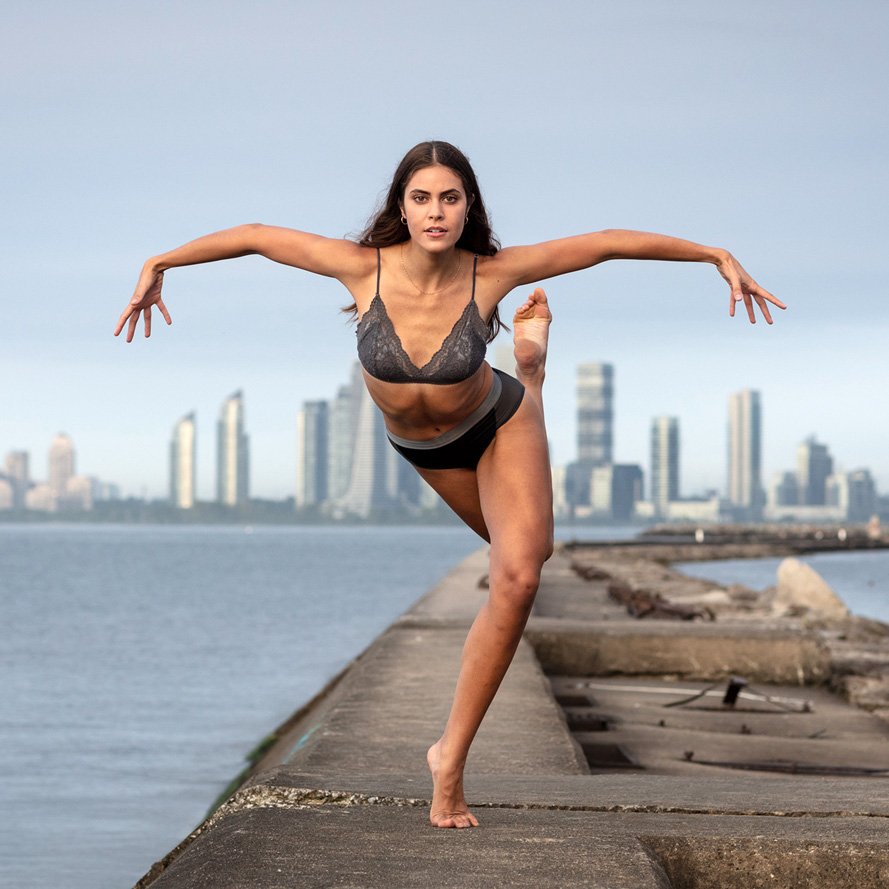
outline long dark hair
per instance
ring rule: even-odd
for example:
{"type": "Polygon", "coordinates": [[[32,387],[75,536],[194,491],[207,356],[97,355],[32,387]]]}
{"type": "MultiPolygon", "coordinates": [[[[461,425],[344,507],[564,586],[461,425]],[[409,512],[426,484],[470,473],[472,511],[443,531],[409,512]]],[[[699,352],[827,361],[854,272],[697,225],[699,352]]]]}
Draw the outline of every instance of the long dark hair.
{"type": "MultiPolygon", "coordinates": [[[[397,167],[383,205],[371,218],[357,241],[363,246],[379,248],[392,246],[408,241],[410,237],[407,227],[401,222],[401,205],[406,187],[412,176],[421,169],[436,165],[448,167],[460,178],[467,198],[472,200],[461,236],[456,246],[471,252],[490,257],[500,251],[500,244],[491,228],[476,176],[468,159],[459,149],[449,143],[441,141],[427,141],[416,145],[408,151],[397,167]]],[[[499,315],[499,308],[496,308],[488,324],[488,342],[492,342],[503,325],[499,315]]],[[[353,321],[357,316],[357,307],[354,302],[342,311],[351,314],[353,321]]]]}

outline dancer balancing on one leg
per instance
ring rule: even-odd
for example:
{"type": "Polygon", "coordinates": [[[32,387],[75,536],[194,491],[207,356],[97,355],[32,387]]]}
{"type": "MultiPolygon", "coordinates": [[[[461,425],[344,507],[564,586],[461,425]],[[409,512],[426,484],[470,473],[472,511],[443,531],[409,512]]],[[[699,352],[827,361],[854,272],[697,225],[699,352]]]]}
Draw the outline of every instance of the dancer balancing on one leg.
{"type": "Polygon", "coordinates": [[[439,827],[468,827],[477,824],[463,795],[463,772],[470,746],[518,645],[537,590],[542,565],[552,552],[553,522],[551,480],[543,416],[542,393],[549,313],[545,296],[539,288],[515,315],[515,347],[518,379],[490,368],[484,350],[500,329],[498,304],[515,288],[619,258],[713,263],[730,287],[730,316],[742,300],[752,323],[755,305],[770,324],[769,303],[784,309],[783,303],[758,286],[728,251],[666,236],[622,230],[608,230],[502,250],[492,233],[476,177],[465,155],[446,142],[425,142],[412,148],[397,167],[385,202],[357,243],[264,225],[246,225],[208,235],[147,261],[115,331],[132,340],[141,317],[148,337],[154,308],[171,323],[160,289],[167,269],[253,254],[339,280],[354,298],[349,310],[357,320],[358,352],[369,392],[384,415],[389,440],[468,526],[490,543],[489,597],[468,633],[451,710],[444,732],[427,754],[434,784],[431,821],[439,827]]]}

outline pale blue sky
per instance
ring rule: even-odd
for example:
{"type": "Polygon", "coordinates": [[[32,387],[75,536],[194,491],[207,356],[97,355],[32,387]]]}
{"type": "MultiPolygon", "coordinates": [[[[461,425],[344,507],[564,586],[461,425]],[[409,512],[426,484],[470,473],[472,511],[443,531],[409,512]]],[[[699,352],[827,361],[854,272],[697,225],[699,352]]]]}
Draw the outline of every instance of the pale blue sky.
{"type": "MultiPolygon", "coordinates": [[[[889,364],[889,313],[882,265],[889,228],[886,211],[889,8],[879,2],[587,2],[256,2],[37,2],[5,12],[0,30],[3,314],[0,355],[0,457],[12,448],[31,451],[33,476],[44,478],[49,441],[63,429],[76,443],[79,471],[123,484],[124,492],[164,495],[170,430],[182,414],[198,411],[200,495],[212,496],[215,420],[223,397],[240,388],[245,394],[255,496],[286,497],[294,486],[295,416],[303,400],[330,397],[347,378],[355,337],[336,310],[348,299],[338,284],[252,258],[168,273],[164,290],[175,324],[129,346],[110,335],[145,258],[210,231],[254,220],[340,236],[360,229],[406,148],[428,137],[453,141],[473,160],[498,234],[505,246],[616,226],[658,231],[729,248],[758,280],[790,306],[771,326],[727,318],[728,292],[712,266],[612,263],[548,283],[555,314],[546,392],[548,423],[556,463],[574,458],[574,367],[583,361],[608,360],[616,366],[616,458],[647,466],[649,420],[660,413],[680,417],[684,494],[724,484],[727,396],[747,386],[763,392],[765,474],[794,465],[797,442],[815,432],[843,468],[870,467],[889,492],[889,412],[882,406],[889,364]]],[[[517,292],[506,303],[507,315],[525,296],[517,292]]]]}

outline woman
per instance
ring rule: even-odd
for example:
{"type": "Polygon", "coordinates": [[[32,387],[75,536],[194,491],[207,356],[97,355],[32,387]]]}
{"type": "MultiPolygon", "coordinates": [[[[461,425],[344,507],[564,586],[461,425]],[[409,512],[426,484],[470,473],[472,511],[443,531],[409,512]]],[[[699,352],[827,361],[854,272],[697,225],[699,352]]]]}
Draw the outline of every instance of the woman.
{"type": "Polygon", "coordinates": [[[434,783],[430,820],[437,827],[471,827],[478,823],[467,807],[463,791],[463,770],[470,745],[517,648],[537,590],[542,564],[552,553],[553,529],[551,479],[543,417],[542,392],[549,312],[544,292],[538,288],[514,318],[518,380],[495,371],[484,361],[484,349],[500,328],[498,305],[514,288],[617,258],[712,262],[731,288],[730,316],[741,299],[754,323],[754,301],[770,324],[768,302],[784,309],[783,303],[759,287],[728,252],[665,236],[627,231],[605,231],[501,251],[492,235],[476,178],[465,155],[446,142],[426,142],[413,147],[398,166],[384,205],[358,243],[262,225],[241,226],[198,239],[145,263],[134,296],[118,320],[115,336],[127,325],[127,342],[132,340],[140,316],[149,337],[153,305],[171,322],[161,296],[163,272],[170,268],[253,254],[340,280],[353,296],[360,357],[368,390],[384,416],[390,440],[465,523],[490,543],[489,597],[468,633],[452,707],[444,732],[426,755],[434,783]]]}

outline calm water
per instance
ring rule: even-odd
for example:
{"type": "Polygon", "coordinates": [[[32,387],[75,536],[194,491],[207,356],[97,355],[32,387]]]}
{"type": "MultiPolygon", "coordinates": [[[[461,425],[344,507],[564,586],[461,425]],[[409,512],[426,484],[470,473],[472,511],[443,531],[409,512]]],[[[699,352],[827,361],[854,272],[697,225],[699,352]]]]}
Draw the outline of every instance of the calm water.
{"type": "Polygon", "coordinates": [[[0,670],[0,793],[4,824],[0,834],[0,885],[21,889],[118,889],[130,886],[199,823],[213,800],[242,768],[244,755],[309,697],[480,542],[462,528],[302,528],[156,527],[0,526],[0,670]]]}
{"type": "MultiPolygon", "coordinates": [[[[799,559],[816,570],[843,600],[852,613],[889,622],[889,550],[860,552],[816,554],[799,559]]],[[[709,579],[722,584],[740,583],[759,591],[776,584],[778,567],[782,558],[734,561],[683,563],[672,566],[691,576],[709,579]]]]}

